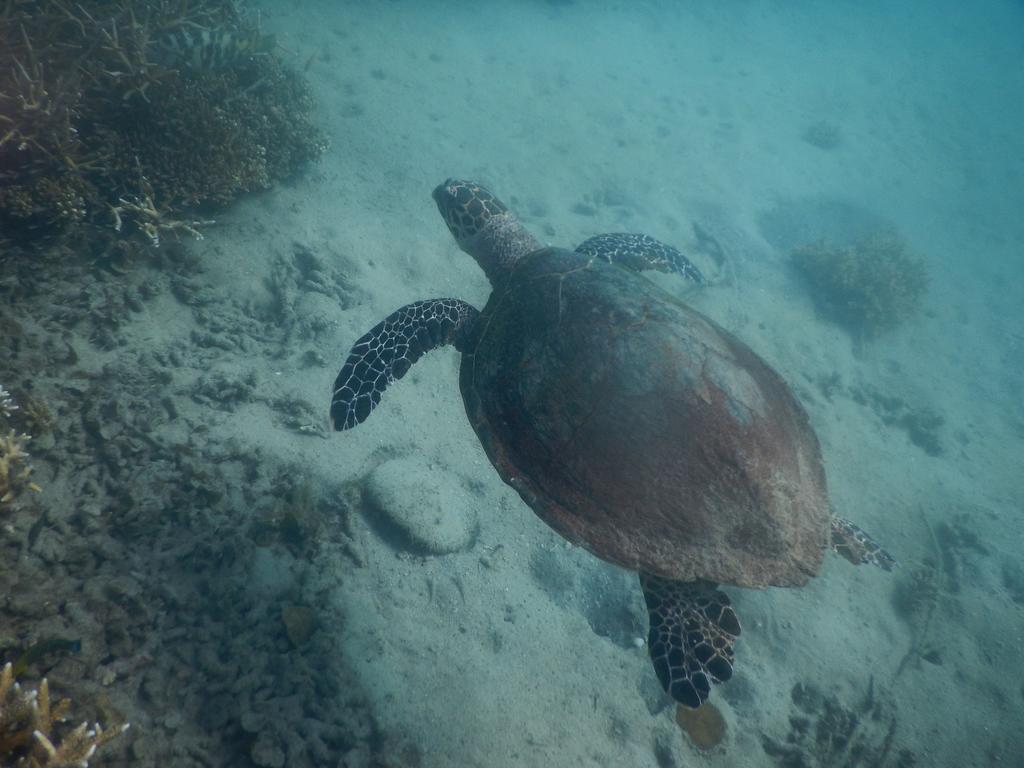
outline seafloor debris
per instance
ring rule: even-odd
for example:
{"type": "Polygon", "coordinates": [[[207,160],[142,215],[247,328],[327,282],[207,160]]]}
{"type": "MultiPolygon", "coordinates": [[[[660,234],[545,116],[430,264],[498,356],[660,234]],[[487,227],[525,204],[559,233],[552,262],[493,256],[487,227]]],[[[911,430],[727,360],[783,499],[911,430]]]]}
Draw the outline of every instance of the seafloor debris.
{"type": "Polygon", "coordinates": [[[908,576],[898,582],[894,594],[894,604],[901,616],[910,624],[912,632],[911,645],[900,662],[894,676],[899,676],[909,663],[924,660],[934,664],[941,664],[941,653],[939,647],[935,645],[931,636],[931,627],[940,596],[939,578],[940,574],[933,560],[927,558],[924,563],[909,572],[908,576]]]}
{"type": "Polygon", "coordinates": [[[88,762],[98,748],[127,729],[128,723],[105,730],[97,723],[90,728],[85,721],[70,731],[59,726],[65,722],[72,702],[66,698],[51,704],[48,681],[44,678],[36,689],[24,689],[15,681],[11,663],[7,663],[0,672],[0,764],[24,766],[28,768],[68,768],[72,766],[87,768],[88,762]]]}
{"type": "Polygon", "coordinates": [[[725,719],[718,708],[710,702],[706,702],[696,709],[678,706],[676,712],[676,722],[688,735],[696,747],[701,750],[709,750],[722,743],[727,731],[725,719]]]}
{"type": "Polygon", "coordinates": [[[830,768],[837,766],[849,767],[889,765],[886,761],[895,758],[892,764],[901,767],[914,765],[914,755],[904,750],[893,755],[894,741],[897,728],[897,717],[888,697],[876,693],[873,677],[862,700],[852,705],[845,704],[835,695],[826,695],[811,685],[799,683],[792,690],[791,697],[794,708],[790,718],[790,732],[782,742],[763,734],[761,747],[784,768],[830,768]]]}
{"type": "Polygon", "coordinates": [[[931,456],[942,456],[946,450],[942,434],[946,425],[946,418],[928,403],[911,403],[898,396],[885,393],[870,384],[855,384],[846,385],[838,371],[818,377],[815,382],[820,393],[831,403],[837,395],[846,396],[858,404],[871,409],[878,418],[886,425],[904,430],[909,441],[931,456]]]}
{"type": "Polygon", "coordinates": [[[990,556],[991,551],[978,534],[978,518],[986,513],[993,514],[981,506],[960,511],[948,519],[940,522],[933,532],[941,555],[942,569],[946,577],[945,588],[952,593],[959,592],[965,579],[965,574],[970,567],[969,556],[990,556]]]}
{"type": "Polygon", "coordinates": [[[990,511],[981,506],[952,515],[934,527],[922,513],[922,521],[929,534],[932,553],[923,558],[921,565],[909,573],[909,577],[898,582],[893,602],[900,614],[911,626],[911,644],[898,665],[894,676],[899,676],[908,668],[918,668],[922,661],[935,665],[943,665],[943,647],[931,631],[940,608],[945,614],[954,614],[958,611],[957,602],[964,583],[972,581],[969,577],[977,569],[974,557],[991,555],[991,551],[976,532],[978,517],[990,511]]]}
{"type": "Polygon", "coordinates": [[[899,397],[887,395],[869,386],[851,386],[849,390],[850,397],[859,404],[870,407],[886,425],[898,427],[905,430],[910,441],[931,456],[939,456],[945,453],[940,433],[945,424],[945,418],[933,408],[926,404],[911,405],[899,397]]]}

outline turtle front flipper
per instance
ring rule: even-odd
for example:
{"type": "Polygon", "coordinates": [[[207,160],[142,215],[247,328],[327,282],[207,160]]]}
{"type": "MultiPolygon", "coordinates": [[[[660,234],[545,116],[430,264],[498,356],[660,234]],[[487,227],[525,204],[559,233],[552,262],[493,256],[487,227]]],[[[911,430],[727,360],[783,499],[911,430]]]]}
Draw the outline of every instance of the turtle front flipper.
{"type": "Polygon", "coordinates": [[[439,298],[412,303],[397,310],[359,339],[354,345],[335,382],[330,412],[334,430],[349,429],[364,421],[379,402],[386,387],[403,376],[424,353],[441,346],[452,344],[460,351],[479,312],[467,302],[453,298],[439,298]]]}
{"type": "Polygon", "coordinates": [[[709,696],[712,683],[721,683],[730,679],[733,671],[734,651],[733,646],[740,633],[740,625],[728,596],[707,581],[687,582],[672,581],[641,572],[640,580],[649,614],[650,627],[648,641],[650,657],[659,680],[667,693],[678,703],[691,708],[699,708],[709,696]]]}
{"type": "Polygon", "coordinates": [[[847,520],[833,515],[831,519],[831,548],[840,555],[855,565],[866,564],[873,564],[887,571],[891,571],[898,566],[898,562],[864,531],[859,527],[847,520]]]}
{"type": "Polygon", "coordinates": [[[609,233],[595,236],[580,244],[574,251],[583,255],[602,259],[610,263],[618,264],[634,271],[654,270],[670,273],[677,273],[700,285],[707,285],[707,280],[692,262],[675,248],[647,235],[628,233],[609,233]]]}

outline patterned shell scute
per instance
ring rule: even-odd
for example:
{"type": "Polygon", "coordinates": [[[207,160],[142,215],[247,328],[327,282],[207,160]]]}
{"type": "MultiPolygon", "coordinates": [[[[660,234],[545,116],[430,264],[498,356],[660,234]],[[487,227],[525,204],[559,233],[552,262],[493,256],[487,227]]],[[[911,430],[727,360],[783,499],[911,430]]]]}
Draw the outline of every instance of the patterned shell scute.
{"type": "Polygon", "coordinates": [[[460,382],[470,420],[496,470],[551,527],[609,562],[670,579],[701,579],[742,586],[797,586],[819,571],[829,529],[827,493],[819,446],[805,413],[782,379],[758,355],[724,329],[674,298],[634,271],[558,249],[545,249],[528,256],[494,292],[465,347],[460,382]]]}

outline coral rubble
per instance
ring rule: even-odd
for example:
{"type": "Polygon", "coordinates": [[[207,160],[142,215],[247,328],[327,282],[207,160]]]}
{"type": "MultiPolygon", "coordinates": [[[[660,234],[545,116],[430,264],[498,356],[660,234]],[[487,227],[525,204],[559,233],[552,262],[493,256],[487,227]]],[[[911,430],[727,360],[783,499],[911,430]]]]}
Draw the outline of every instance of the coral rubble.
{"type": "Polygon", "coordinates": [[[312,101],[300,76],[281,65],[271,38],[261,35],[231,0],[199,0],[189,3],[141,0],[86,0],[76,3],[43,0],[0,5],[0,250],[10,253],[54,243],[108,247],[134,230],[156,245],[162,233],[198,234],[195,207],[224,204],[245,192],[269,187],[324,151],[327,142],[311,120],[312,101]]]}
{"type": "Polygon", "coordinates": [[[909,253],[905,241],[894,231],[878,231],[855,242],[851,247],[841,247],[821,241],[796,248],[792,255],[792,262],[812,291],[812,296],[818,311],[859,336],[874,337],[897,326],[918,312],[928,283],[928,277],[923,261],[909,253]]]}
{"type": "Polygon", "coordinates": [[[833,766],[858,767],[893,765],[902,768],[913,764],[914,756],[909,751],[895,749],[894,740],[898,724],[896,713],[888,695],[875,689],[874,679],[871,678],[863,699],[850,705],[843,703],[835,694],[825,693],[808,684],[798,683],[791,691],[793,707],[789,720],[790,732],[781,741],[762,733],[762,745],[764,752],[785,768],[829,768],[833,766]]]}
{"type": "Polygon", "coordinates": [[[885,425],[903,429],[912,443],[931,456],[941,456],[945,451],[942,438],[942,430],[945,424],[945,418],[927,403],[912,404],[897,396],[884,393],[869,385],[850,386],[848,391],[849,395],[857,404],[871,408],[885,425]]]}
{"type": "Polygon", "coordinates": [[[306,419],[288,389],[269,394],[257,367],[224,365],[226,355],[244,355],[256,338],[283,350],[312,347],[300,310],[291,308],[310,279],[339,294],[345,289],[339,274],[303,255],[307,269],[292,267],[275,275],[285,303],[266,312],[250,312],[218,284],[203,285],[191,260],[173,261],[183,249],[169,241],[127,274],[67,260],[34,271],[28,289],[4,292],[6,274],[0,268],[0,327],[8,337],[11,404],[19,406],[0,425],[33,435],[28,448],[46,494],[0,509],[0,561],[17,565],[0,568],[0,665],[11,660],[18,679],[61,681],[62,695],[97,707],[89,722],[118,723],[129,718],[140,737],[116,739],[99,750],[96,763],[223,768],[252,764],[264,766],[380,765],[395,742],[381,737],[369,702],[338,644],[339,613],[328,593],[340,587],[344,572],[332,566],[349,551],[354,561],[360,551],[344,524],[352,516],[346,488],[308,483],[306,470],[222,434],[217,425],[245,407],[306,419]],[[131,306],[180,296],[196,332],[139,350],[122,345],[138,311],[131,306]],[[119,346],[95,371],[74,350],[89,349],[90,334],[101,327],[119,346]],[[261,536],[250,535],[253,518],[272,522],[261,536]],[[191,407],[197,389],[205,389],[199,407],[191,407]]]}

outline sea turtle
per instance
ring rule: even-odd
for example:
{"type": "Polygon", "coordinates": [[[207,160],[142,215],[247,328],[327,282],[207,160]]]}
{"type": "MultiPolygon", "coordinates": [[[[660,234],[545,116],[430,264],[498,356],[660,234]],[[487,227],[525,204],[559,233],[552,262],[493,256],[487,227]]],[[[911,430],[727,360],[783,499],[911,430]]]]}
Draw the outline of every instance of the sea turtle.
{"type": "Polygon", "coordinates": [[[679,251],[645,235],[614,233],[591,238],[572,251],[541,246],[506,206],[480,184],[450,178],[434,190],[433,198],[460,248],[475,258],[494,288],[483,312],[455,297],[420,301],[398,309],[355,343],[335,382],[330,414],[335,430],[351,429],[368,417],[387,386],[404,375],[423,353],[449,343],[462,353],[460,385],[468,418],[495,470],[543,520],[571,542],[612,563],[638,572],[650,619],[649,651],[659,682],[677,702],[696,709],[709,697],[711,685],[731,678],[740,622],[719,584],[747,587],[800,586],[820,570],[824,550],[830,546],[854,563],[871,562],[889,570],[895,562],[855,525],[831,515],[819,444],[805,412],[781,377],[748,347],[723,328],[641,276],[644,269],[676,272],[700,284],[705,278],[679,251]]]}

